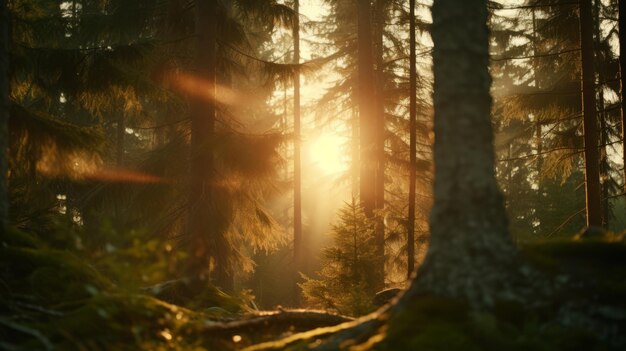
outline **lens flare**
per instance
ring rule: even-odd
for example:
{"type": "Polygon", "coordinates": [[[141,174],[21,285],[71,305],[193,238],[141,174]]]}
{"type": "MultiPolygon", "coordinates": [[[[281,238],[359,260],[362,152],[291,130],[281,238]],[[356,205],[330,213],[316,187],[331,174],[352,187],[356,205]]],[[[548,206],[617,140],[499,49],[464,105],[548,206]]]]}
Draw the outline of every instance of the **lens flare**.
{"type": "Polygon", "coordinates": [[[240,101],[238,94],[231,89],[221,85],[213,84],[208,80],[183,72],[168,73],[166,80],[174,89],[186,94],[192,95],[197,98],[209,100],[214,100],[220,103],[228,105],[233,105],[238,101],[240,101]]]}

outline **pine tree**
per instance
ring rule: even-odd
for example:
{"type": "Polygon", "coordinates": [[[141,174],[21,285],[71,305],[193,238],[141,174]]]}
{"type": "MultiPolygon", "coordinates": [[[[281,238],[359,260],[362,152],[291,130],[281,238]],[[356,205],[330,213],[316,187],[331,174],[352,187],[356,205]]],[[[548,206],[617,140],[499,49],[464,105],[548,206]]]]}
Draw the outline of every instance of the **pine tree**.
{"type": "Polygon", "coordinates": [[[580,34],[578,4],[564,1],[531,0],[512,18],[500,15],[496,6],[491,21],[494,28],[492,39],[495,108],[496,142],[498,155],[497,174],[507,198],[507,207],[514,236],[522,239],[534,236],[548,236],[576,231],[583,225],[585,202],[579,184],[583,168],[582,154],[584,150],[581,126],[580,52],[580,34]]]}
{"type": "Polygon", "coordinates": [[[367,217],[362,207],[354,201],[347,203],[340,211],[338,224],[334,225],[332,230],[333,246],[326,248],[323,252],[321,267],[317,274],[317,279],[305,277],[305,281],[300,285],[307,301],[312,307],[332,309],[342,314],[353,315],[362,315],[373,310],[372,299],[378,288],[376,278],[371,272],[381,264],[381,257],[376,253],[375,232],[375,222],[367,217]]]}

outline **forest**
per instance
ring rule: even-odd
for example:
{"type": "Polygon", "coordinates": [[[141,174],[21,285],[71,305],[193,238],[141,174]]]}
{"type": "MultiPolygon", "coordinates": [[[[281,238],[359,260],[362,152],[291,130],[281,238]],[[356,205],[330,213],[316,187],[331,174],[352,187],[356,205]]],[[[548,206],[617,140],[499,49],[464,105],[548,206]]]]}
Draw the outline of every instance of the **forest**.
{"type": "Polygon", "coordinates": [[[230,350],[531,351],[626,350],[626,34],[626,0],[0,0],[0,350],[230,350]]]}

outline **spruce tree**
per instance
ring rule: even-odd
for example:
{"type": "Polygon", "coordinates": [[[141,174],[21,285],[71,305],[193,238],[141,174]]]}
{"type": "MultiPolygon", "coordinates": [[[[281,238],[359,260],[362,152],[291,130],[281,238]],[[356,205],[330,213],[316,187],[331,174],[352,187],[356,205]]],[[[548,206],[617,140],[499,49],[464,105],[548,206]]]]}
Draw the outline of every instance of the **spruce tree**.
{"type": "Polygon", "coordinates": [[[381,263],[381,258],[376,252],[375,222],[367,217],[362,207],[353,200],[341,209],[338,216],[338,224],[334,225],[332,231],[333,246],[324,249],[320,269],[317,274],[318,278],[310,278],[305,276],[305,282],[300,284],[305,298],[310,306],[320,308],[332,309],[342,314],[358,316],[373,311],[372,299],[378,288],[377,277],[372,273],[381,263]]]}

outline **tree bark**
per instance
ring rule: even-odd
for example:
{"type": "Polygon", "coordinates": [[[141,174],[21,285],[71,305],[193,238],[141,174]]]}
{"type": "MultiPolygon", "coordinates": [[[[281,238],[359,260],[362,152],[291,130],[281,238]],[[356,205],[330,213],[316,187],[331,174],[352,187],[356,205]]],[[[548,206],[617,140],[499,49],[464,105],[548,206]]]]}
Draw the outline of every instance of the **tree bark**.
{"type": "Polygon", "coordinates": [[[205,83],[206,94],[195,94],[190,97],[190,110],[192,126],[191,141],[191,169],[189,203],[190,209],[189,234],[192,274],[202,279],[210,278],[215,285],[227,290],[232,290],[233,286],[232,275],[232,268],[229,261],[231,248],[225,235],[227,223],[219,207],[218,190],[215,185],[214,156],[216,105],[213,99],[216,93],[217,37],[216,15],[217,6],[215,1],[197,1],[196,6],[196,76],[205,83]]]}
{"type": "Polygon", "coordinates": [[[435,142],[434,147],[435,174],[434,205],[431,215],[431,233],[430,244],[426,258],[404,299],[410,299],[415,293],[428,292],[443,296],[467,299],[471,305],[478,308],[491,305],[499,298],[514,299],[519,291],[512,281],[513,272],[517,269],[517,251],[509,236],[503,198],[498,188],[494,172],[494,156],[493,137],[490,116],[492,101],[490,94],[490,85],[487,18],[487,0],[435,0],[432,9],[433,19],[432,34],[434,45],[433,57],[434,73],[435,142]]]}
{"type": "Polygon", "coordinates": [[[586,198],[586,209],[587,227],[596,226],[600,227],[602,224],[602,214],[601,191],[599,173],[599,155],[598,132],[595,101],[596,97],[595,90],[594,58],[593,45],[593,23],[592,4],[591,0],[580,0],[580,24],[581,46],[582,80],[582,91],[583,97],[582,101],[584,136],[585,180],[586,198]]]}
{"type": "MultiPolygon", "coordinates": [[[[537,185],[536,198],[537,199],[536,208],[542,205],[543,193],[542,171],[543,165],[543,143],[542,122],[537,114],[535,117],[535,125],[536,155],[536,170],[537,174],[536,181],[537,185]]],[[[540,56],[537,34],[537,21],[534,7],[532,10],[532,41],[533,55],[535,56],[532,61],[533,63],[533,73],[535,88],[539,91],[542,87],[539,70],[539,54],[540,56]]],[[[540,232],[542,224],[535,215],[538,224],[534,229],[535,233],[540,232]]]]}
{"type": "MultiPolygon", "coordinates": [[[[605,100],[603,86],[606,80],[602,66],[607,62],[604,54],[601,50],[597,50],[597,60],[596,64],[598,75],[598,79],[599,85],[597,93],[597,104],[600,133],[600,148],[599,153],[601,196],[601,219],[602,227],[608,228],[610,218],[609,185],[609,165],[608,160],[607,145],[609,141],[607,121],[607,115],[605,111],[605,100]]],[[[602,5],[600,0],[594,0],[594,27],[595,47],[600,48],[602,40],[601,35],[601,15],[602,5]]]]}
{"type": "Polygon", "coordinates": [[[409,59],[410,65],[409,79],[410,109],[410,158],[409,181],[409,199],[407,231],[407,248],[408,262],[407,269],[408,279],[410,279],[414,270],[415,262],[415,215],[416,185],[416,92],[416,37],[415,14],[415,0],[409,0],[410,14],[409,16],[410,26],[409,32],[410,36],[410,52],[409,59]]]}
{"type": "MultiPolygon", "coordinates": [[[[294,266],[295,270],[294,291],[294,302],[299,305],[299,290],[297,283],[299,280],[299,273],[302,269],[303,260],[302,229],[301,204],[302,200],[301,195],[301,115],[300,92],[300,73],[299,68],[296,68],[294,79],[294,174],[294,266]]],[[[299,0],[294,0],[294,14],[293,34],[294,56],[294,64],[300,64],[300,34],[299,11],[299,0]]]]}
{"type": "Polygon", "coordinates": [[[619,40],[620,82],[621,111],[622,137],[623,169],[623,182],[624,190],[626,193],[626,90],[626,16],[626,0],[619,0],[619,17],[618,22],[619,40]]]}
{"type": "Polygon", "coordinates": [[[0,231],[3,231],[8,222],[9,204],[8,200],[7,175],[8,127],[9,111],[9,39],[9,14],[6,0],[0,0],[0,231]]]}

